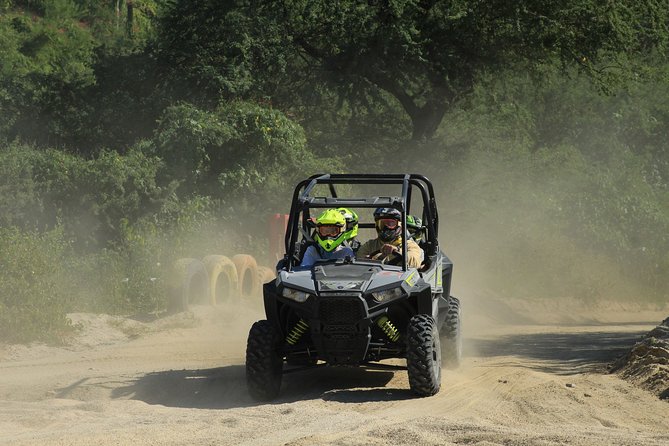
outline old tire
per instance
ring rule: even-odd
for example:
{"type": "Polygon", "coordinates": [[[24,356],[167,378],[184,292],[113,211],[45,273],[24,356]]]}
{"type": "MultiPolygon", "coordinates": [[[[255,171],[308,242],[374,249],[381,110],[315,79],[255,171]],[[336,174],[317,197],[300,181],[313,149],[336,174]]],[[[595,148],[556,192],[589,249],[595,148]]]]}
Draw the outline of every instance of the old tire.
{"type": "Polygon", "coordinates": [[[460,312],[460,303],[458,298],[450,296],[448,303],[446,318],[441,328],[441,349],[443,365],[448,368],[453,369],[459,367],[461,361],[462,351],[461,321],[460,312]]]}
{"type": "Polygon", "coordinates": [[[260,283],[258,277],[258,268],[256,260],[252,256],[244,254],[238,254],[231,258],[236,267],[238,276],[238,290],[242,298],[249,299],[260,295],[260,283]]]}
{"type": "Polygon", "coordinates": [[[253,324],[249,333],[246,352],[246,378],[248,390],[252,398],[262,401],[268,401],[277,397],[281,387],[283,364],[283,359],[277,351],[280,344],[280,338],[275,328],[267,320],[262,320],[253,324]]]}
{"type": "Polygon", "coordinates": [[[203,261],[207,269],[209,277],[210,299],[210,303],[214,305],[231,300],[238,292],[238,273],[235,265],[228,257],[220,255],[211,255],[204,258],[203,261]]]}
{"type": "Polygon", "coordinates": [[[435,394],[440,390],[441,380],[441,352],[439,334],[435,320],[429,315],[420,314],[414,316],[409,320],[406,337],[407,347],[407,368],[410,387],[413,392],[420,396],[430,396],[435,394]]]}
{"type": "Polygon", "coordinates": [[[192,304],[203,304],[208,302],[210,296],[208,272],[202,261],[192,258],[183,258],[176,260],[172,266],[172,273],[169,280],[168,288],[170,303],[169,301],[170,310],[174,312],[187,311],[192,304]]]}

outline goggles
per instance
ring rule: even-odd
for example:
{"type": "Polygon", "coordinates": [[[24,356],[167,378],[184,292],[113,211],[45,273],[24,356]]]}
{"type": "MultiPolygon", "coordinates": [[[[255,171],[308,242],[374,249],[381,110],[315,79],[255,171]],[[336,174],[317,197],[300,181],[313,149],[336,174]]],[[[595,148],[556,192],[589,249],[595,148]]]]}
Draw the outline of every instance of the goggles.
{"type": "Polygon", "coordinates": [[[390,229],[394,229],[398,227],[399,225],[399,220],[392,218],[381,218],[376,221],[376,224],[379,229],[387,228],[390,229]]]}
{"type": "Polygon", "coordinates": [[[341,227],[337,225],[321,225],[317,227],[318,234],[322,237],[335,237],[339,235],[341,231],[341,227]]]}

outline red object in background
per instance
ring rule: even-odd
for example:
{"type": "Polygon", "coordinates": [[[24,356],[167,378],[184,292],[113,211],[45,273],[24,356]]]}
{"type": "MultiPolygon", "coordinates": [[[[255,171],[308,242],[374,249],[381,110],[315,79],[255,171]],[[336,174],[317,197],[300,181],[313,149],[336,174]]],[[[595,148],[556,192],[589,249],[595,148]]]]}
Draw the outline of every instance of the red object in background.
{"type": "Polygon", "coordinates": [[[276,261],[277,261],[283,258],[285,253],[285,233],[289,218],[289,214],[278,214],[278,213],[270,216],[268,220],[269,250],[268,255],[276,261]]]}

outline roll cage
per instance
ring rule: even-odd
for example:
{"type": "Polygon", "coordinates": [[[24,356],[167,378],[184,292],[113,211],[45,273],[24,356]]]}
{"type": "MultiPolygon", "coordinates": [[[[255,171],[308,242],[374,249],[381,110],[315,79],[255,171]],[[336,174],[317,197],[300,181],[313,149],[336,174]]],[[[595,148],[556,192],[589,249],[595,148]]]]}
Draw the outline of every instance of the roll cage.
{"type": "MultiPolygon", "coordinates": [[[[296,249],[300,233],[309,234],[310,209],[337,208],[341,207],[370,208],[387,207],[397,209],[401,214],[402,227],[407,229],[407,214],[410,214],[413,189],[418,189],[423,202],[422,222],[425,234],[425,241],[420,244],[427,256],[434,256],[438,251],[438,217],[433,185],[425,176],[417,174],[316,174],[302,181],[295,187],[285,237],[286,267],[289,272],[300,262],[299,253],[296,249]],[[361,184],[394,185],[401,185],[401,196],[375,196],[359,198],[339,198],[335,185],[363,185],[361,184]],[[312,196],[312,192],[317,185],[327,185],[331,196],[327,197],[312,196]]],[[[402,237],[402,252],[407,253],[407,237],[402,237]]],[[[373,227],[373,223],[359,223],[360,228],[373,227]]],[[[402,257],[402,270],[407,271],[406,257],[402,257]]]]}

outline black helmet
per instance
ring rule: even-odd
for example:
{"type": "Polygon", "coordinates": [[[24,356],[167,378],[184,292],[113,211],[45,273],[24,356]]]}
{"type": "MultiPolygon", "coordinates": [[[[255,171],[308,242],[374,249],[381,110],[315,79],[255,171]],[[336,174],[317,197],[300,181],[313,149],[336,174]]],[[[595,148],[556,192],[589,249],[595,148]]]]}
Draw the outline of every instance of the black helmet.
{"type": "Polygon", "coordinates": [[[391,242],[399,237],[400,237],[402,229],[401,226],[401,213],[397,209],[391,208],[377,208],[374,212],[375,228],[380,239],[385,242],[391,242]]]}

